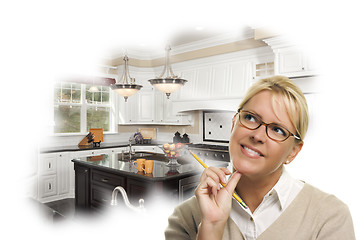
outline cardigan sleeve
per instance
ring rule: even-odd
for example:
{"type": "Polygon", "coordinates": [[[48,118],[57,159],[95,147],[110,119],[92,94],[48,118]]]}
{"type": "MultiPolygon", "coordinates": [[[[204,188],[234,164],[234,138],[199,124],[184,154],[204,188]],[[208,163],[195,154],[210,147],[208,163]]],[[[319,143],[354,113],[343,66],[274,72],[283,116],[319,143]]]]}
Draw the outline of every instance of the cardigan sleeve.
{"type": "Polygon", "coordinates": [[[165,240],[177,240],[196,239],[199,224],[201,220],[199,208],[198,204],[195,198],[195,196],[180,205],[176,207],[172,215],[168,219],[168,225],[165,231],[165,240]]]}
{"type": "Polygon", "coordinates": [[[322,203],[321,215],[319,214],[321,222],[320,228],[317,235],[317,240],[333,240],[337,239],[342,240],[340,239],[349,240],[355,240],[355,236],[352,218],[349,210],[348,206],[332,195],[322,203]]]}

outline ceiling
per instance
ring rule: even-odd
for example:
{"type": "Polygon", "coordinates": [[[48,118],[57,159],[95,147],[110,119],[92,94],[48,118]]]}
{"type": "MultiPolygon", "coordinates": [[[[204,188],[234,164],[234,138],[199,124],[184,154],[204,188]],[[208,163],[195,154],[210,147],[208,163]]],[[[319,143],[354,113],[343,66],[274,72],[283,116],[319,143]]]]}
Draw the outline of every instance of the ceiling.
{"type": "Polygon", "coordinates": [[[146,38],[142,37],[135,39],[131,42],[120,42],[119,44],[115,44],[107,50],[108,54],[108,59],[112,60],[113,59],[122,57],[126,53],[130,58],[147,59],[152,59],[164,57],[165,53],[165,47],[170,46],[172,50],[172,54],[180,53],[223,44],[249,38],[253,38],[253,28],[244,26],[232,29],[233,28],[220,28],[198,25],[200,26],[190,26],[179,28],[169,31],[165,31],[161,34],[157,34],[158,36],[151,35],[146,38]]]}

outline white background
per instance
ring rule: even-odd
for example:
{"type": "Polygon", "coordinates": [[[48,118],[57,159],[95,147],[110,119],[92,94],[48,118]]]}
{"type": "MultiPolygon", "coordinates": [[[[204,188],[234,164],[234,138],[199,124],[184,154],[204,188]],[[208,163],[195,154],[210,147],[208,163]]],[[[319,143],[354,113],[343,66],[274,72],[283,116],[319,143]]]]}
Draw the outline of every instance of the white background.
{"type": "Polygon", "coordinates": [[[137,239],[146,237],[141,231],[131,232],[141,225],[150,232],[149,239],[162,239],[169,209],[162,211],[158,214],[140,219],[130,217],[126,223],[115,216],[92,223],[50,226],[37,217],[37,213],[26,205],[23,200],[30,159],[36,158],[37,143],[50,122],[45,111],[51,102],[51,82],[55,76],[77,65],[77,70],[84,70],[101,56],[104,50],[116,44],[125,45],[143,40],[154,46],[163,45],[165,40],[179,27],[189,25],[209,25],[218,28],[237,28],[242,25],[271,25],[303,47],[306,53],[310,56],[323,74],[322,96],[319,102],[319,116],[316,117],[317,125],[309,136],[301,154],[289,167],[293,175],[337,196],[349,206],[353,217],[357,239],[363,239],[362,222],[362,163],[362,82],[362,12],[358,1],[341,1],[337,4],[330,1],[259,1],[255,4],[241,1],[143,1],[131,0],[124,4],[119,1],[60,1],[56,4],[52,1],[15,1],[0,4],[1,41],[0,45],[1,65],[1,116],[2,137],[1,206],[3,225],[1,235],[10,236],[14,239],[20,236],[38,237],[40,239],[62,239],[76,235],[83,236],[89,239],[112,237],[125,239],[133,237],[137,239]]]}

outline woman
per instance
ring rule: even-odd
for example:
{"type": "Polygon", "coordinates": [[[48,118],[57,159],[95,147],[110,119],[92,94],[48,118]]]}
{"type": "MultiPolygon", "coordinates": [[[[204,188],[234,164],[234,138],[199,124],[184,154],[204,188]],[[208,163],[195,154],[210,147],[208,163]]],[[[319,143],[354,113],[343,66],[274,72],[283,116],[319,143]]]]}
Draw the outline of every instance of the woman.
{"type": "Polygon", "coordinates": [[[166,239],[280,239],[355,239],[352,220],[347,206],[334,196],[323,192],[308,184],[294,179],[286,172],[284,165],[292,162],[303,147],[303,142],[308,126],[308,110],[305,98],[301,91],[292,81],[285,77],[277,76],[261,80],[257,82],[250,88],[233,119],[233,125],[229,145],[230,158],[233,165],[234,172],[227,182],[226,177],[231,174],[228,169],[211,167],[205,170],[201,176],[200,183],[195,192],[195,196],[178,206],[169,218],[169,225],[165,232],[166,239]],[[247,205],[246,209],[232,197],[233,192],[237,193],[247,205]],[[220,182],[225,183],[225,188],[220,188],[220,182]]]}

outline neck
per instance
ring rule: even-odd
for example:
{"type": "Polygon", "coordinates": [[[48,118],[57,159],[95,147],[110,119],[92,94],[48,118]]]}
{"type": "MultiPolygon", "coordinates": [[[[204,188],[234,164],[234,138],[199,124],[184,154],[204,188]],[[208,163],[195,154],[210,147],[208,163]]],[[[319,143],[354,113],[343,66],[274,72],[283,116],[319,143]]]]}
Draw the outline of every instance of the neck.
{"type": "Polygon", "coordinates": [[[239,194],[248,206],[252,213],[254,212],[256,208],[260,205],[264,197],[273,187],[278,181],[282,173],[282,169],[277,169],[274,173],[267,176],[259,177],[254,177],[243,175],[242,176],[236,188],[237,193],[239,194]]]}

